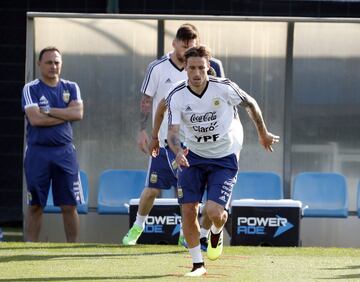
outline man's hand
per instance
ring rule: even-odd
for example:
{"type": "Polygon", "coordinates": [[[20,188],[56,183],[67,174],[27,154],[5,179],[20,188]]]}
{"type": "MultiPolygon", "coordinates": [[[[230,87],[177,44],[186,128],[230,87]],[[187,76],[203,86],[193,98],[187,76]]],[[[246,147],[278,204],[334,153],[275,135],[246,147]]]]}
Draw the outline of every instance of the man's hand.
{"type": "Polygon", "coordinates": [[[186,157],[186,154],[187,156],[189,150],[186,147],[186,149],[179,151],[176,156],[176,161],[179,167],[188,167],[190,166],[186,157]]]}
{"type": "Polygon", "coordinates": [[[47,115],[49,115],[50,111],[50,108],[48,104],[46,107],[41,107],[39,108],[41,113],[47,115]]]}
{"type": "Polygon", "coordinates": [[[159,152],[159,140],[157,136],[159,135],[159,131],[164,118],[164,113],[166,112],[167,108],[166,102],[163,98],[159,103],[156,110],[155,115],[154,123],[152,131],[152,136],[149,147],[149,152],[152,157],[154,157],[158,156],[159,152]]]}
{"type": "Polygon", "coordinates": [[[57,125],[64,123],[65,121],[61,119],[54,117],[50,116],[47,114],[43,113],[43,109],[40,108],[36,106],[35,106],[25,109],[25,113],[28,119],[28,120],[32,126],[45,127],[57,125]]]}
{"type": "Polygon", "coordinates": [[[245,93],[244,95],[244,99],[241,104],[241,105],[245,107],[248,114],[253,121],[258,133],[259,141],[262,146],[268,151],[273,152],[273,150],[272,145],[273,145],[279,142],[280,138],[280,137],[271,133],[267,131],[266,127],[260,108],[257,103],[255,99],[249,95],[245,93]]]}
{"type": "Polygon", "coordinates": [[[145,130],[141,130],[138,135],[137,142],[137,144],[140,150],[146,154],[148,154],[148,136],[145,130]]]}
{"type": "Polygon", "coordinates": [[[148,151],[151,156],[153,157],[157,157],[159,154],[160,147],[159,143],[159,139],[156,137],[152,137],[150,143],[148,147],[148,151]]]}
{"type": "Polygon", "coordinates": [[[280,137],[269,132],[267,132],[264,134],[259,136],[259,141],[261,145],[265,148],[265,150],[272,152],[274,151],[272,147],[272,145],[273,145],[279,142],[280,138],[280,137]]]}

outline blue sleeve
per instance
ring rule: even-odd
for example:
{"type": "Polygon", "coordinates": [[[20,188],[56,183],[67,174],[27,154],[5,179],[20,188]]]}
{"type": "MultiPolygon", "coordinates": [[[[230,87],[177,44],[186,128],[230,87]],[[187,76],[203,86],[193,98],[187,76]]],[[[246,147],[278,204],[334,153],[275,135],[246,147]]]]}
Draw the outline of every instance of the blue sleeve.
{"type": "Polygon", "coordinates": [[[210,62],[210,66],[215,70],[217,78],[218,77],[225,77],[225,75],[222,63],[219,59],[213,58],[211,58],[210,62]]]}
{"type": "Polygon", "coordinates": [[[71,101],[75,100],[76,101],[82,101],[80,89],[77,83],[76,82],[73,82],[69,83],[70,100],[71,101]]]}
{"type": "Polygon", "coordinates": [[[34,90],[30,83],[29,83],[25,85],[22,92],[22,109],[24,112],[26,108],[29,107],[34,106],[38,106],[38,98],[36,94],[35,96],[34,90]]]}

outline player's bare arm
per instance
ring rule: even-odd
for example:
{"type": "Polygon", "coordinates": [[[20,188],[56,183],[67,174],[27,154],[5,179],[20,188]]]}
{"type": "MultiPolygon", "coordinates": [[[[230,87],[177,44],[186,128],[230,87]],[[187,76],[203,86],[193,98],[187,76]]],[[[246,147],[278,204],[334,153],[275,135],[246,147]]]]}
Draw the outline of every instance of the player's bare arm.
{"type": "Polygon", "coordinates": [[[148,152],[148,137],[146,131],[148,121],[151,113],[152,103],[152,97],[149,96],[145,94],[143,94],[141,98],[140,105],[140,131],[138,135],[138,138],[137,143],[140,150],[147,154],[148,152]]]}
{"type": "Polygon", "coordinates": [[[52,117],[66,121],[77,121],[82,119],[83,117],[83,103],[78,101],[73,100],[69,103],[68,107],[64,108],[50,108],[48,112],[48,116],[52,117]]]}
{"type": "Polygon", "coordinates": [[[188,149],[183,149],[181,145],[181,142],[179,137],[180,125],[169,125],[168,130],[168,144],[172,151],[175,153],[176,157],[176,161],[179,166],[183,166],[188,167],[189,165],[188,161],[186,157],[187,153],[188,153],[188,149]]]}
{"type": "Polygon", "coordinates": [[[152,97],[149,96],[145,94],[143,94],[141,98],[140,105],[140,130],[144,130],[146,129],[150,114],[151,114],[152,102],[152,97]]]}
{"type": "Polygon", "coordinates": [[[48,115],[41,112],[39,107],[35,106],[34,107],[30,107],[25,109],[25,113],[29,121],[32,126],[43,127],[53,126],[56,125],[64,123],[66,121],[57,118],[48,116],[48,115]]]}
{"type": "Polygon", "coordinates": [[[158,135],[162,122],[164,118],[164,115],[167,109],[167,107],[165,99],[162,99],[159,103],[156,111],[154,121],[154,125],[152,130],[151,139],[149,146],[149,152],[151,156],[156,157],[159,153],[159,148],[160,148],[158,135]]]}
{"type": "Polygon", "coordinates": [[[259,139],[260,144],[268,151],[273,152],[272,144],[273,145],[279,142],[280,137],[269,132],[268,132],[262,115],[261,110],[257,103],[255,99],[250,96],[246,96],[246,99],[240,105],[244,106],[248,114],[252,120],[253,121],[258,133],[259,139]]]}

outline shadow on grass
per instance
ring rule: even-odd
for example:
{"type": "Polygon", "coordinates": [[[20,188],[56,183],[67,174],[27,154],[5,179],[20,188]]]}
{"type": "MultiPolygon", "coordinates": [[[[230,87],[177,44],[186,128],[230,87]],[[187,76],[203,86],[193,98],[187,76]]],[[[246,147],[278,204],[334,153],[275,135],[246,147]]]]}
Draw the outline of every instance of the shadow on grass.
{"type": "MultiPolygon", "coordinates": [[[[3,250],[34,250],[55,249],[70,249],[68,248],[74,249],[78,248],[79,249],[87,249],[102,248],[106,249],[107,248],[126,249],[135,248],[132,246],[126,246],[118,244],[96,244],[98,243],[91,244],[87,243],[82,245],[81,243],[49,243],[41,242],[37,243],[33,242],[22,242],[21,246],[12,245],[10,241],[11,246],[7,247],[5,242],[0,245],[0,251],[3,250]]],[[[136,245],[136,248],[145,248],[150,245],[144,245],[138,244],[140,245],[136,245]]],[[[152,245],[150,246],[154,246],[156,245],[152,245]]]]}
{"type": "Polygon", "coordinates": [[[95,244],[86,245],[72,244],[63,243],[63,245],[55,246],[48,245],[44,245],[44,243],[24,243],[20,246],[15,246],[17,245],[6,247],[2,247],[0,244],[0,251],[3,250],[31,250],[58,249],[70,249],[68,248],[74,249],[79,248],[83,249],[90,248],[96,248],[101,247],[108,248],[115,247],[119,248],[121,246],[112,245],[114,246],[106,246],[95,244]]]}
{"type": "MultiPolygon", "coordinates": [[[[360,273],[355,273],[357,274],[342,274],[334,275],[333,277],[325,278],[319,278],[319,280],[336,280],[340,279],[344,280],[356,279],[360,279],[360,273]]],[[[350,266],[346,266],[337,268],[323,268],[323,270],[329,271],[329,270],[333,271],[340,270],[355,270],[360,269],[360,265],[348,265],[350,266]]]]}
{"type": "Polygon", "coordinates": [[[0,277],[0,281],[19,282],[30,282],[34,281],[38,282],[53,281],[90,281],[95,280],[99,281],[114,280],[135,280],[152,279],[156,279],[168,277],[174,277],[174,275],[141,275],[137,276],[119,276],[97,277],[57,277],[35,278],[27,278],[1,279],[0,277]]]}
{"type": "Polygon", "coordinates": [[[335,268],[323,268],[323,270],[339,270],[354,269],[360,269],[360,265],[350,265],[350,266],[335,268]]]}
{"type": "Polygon", "coordinates": [[[318,278],[316,279],[323,280],[346,280],[357,279],[358,282],[360,278],[360,274],[358,273],[356,274],[351,274],[337,275],[332,277],[322,278],[318,278]]]}
{"type": "Polygon", "coordinates": [[[103,254],[99,253],[89,254],[74,254],[68,253],[56,254],[42,255],[44,254],[24,255],[16,255],[6,256],[0,257],[0,263],[14,262],[27,261],[42,261],[54,259],[65,259],[86,258],[84,259],[93,258],[106,258],[127,257],[150,256],[156,255],[173,254],[180,254],[185,251],[168,251],[166,252],[152,252],[124,254],[125,253],[103,254]]]}

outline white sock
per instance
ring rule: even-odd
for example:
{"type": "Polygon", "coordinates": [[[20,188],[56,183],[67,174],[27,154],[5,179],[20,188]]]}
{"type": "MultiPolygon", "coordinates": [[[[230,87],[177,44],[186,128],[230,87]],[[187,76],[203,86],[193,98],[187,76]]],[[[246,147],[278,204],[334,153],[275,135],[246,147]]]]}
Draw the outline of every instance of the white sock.
{"type": "Polygon", "coordinates": [[[183,233],[182,222],[180,222],[180,236],[183,236],[183,233]]]}
{"type": "Polygon", "coordinates": [[[218,234],[222,231],[223,227],[223,225],[221,228],[217,228],[214,224],[211,226],[211,232],[214,234],[218,234]]]}
{"type": "Polygon", "coordinates": [[[199,245],[193,248],[189,248],[189,252],[192,258],[192,262],[195,263],[203,263],[204,261],[202,256],[200,244],[199,245]]]}
{"type": "Polygon", "coordinates": [[[204,229],[206,228],[201,227],[200,232],[200,238],[206,237],[207,238],[209,233],[209,229],[204,229]]]}
{"type": "Polygon", "coordinates": [[[141,227],[142,227],[143,230],[145,227],[145,223],[147,216],[148,215],[143,216],[138,213],[137,214],[136,219],[134,223],[135,224],[141,227]]]}

